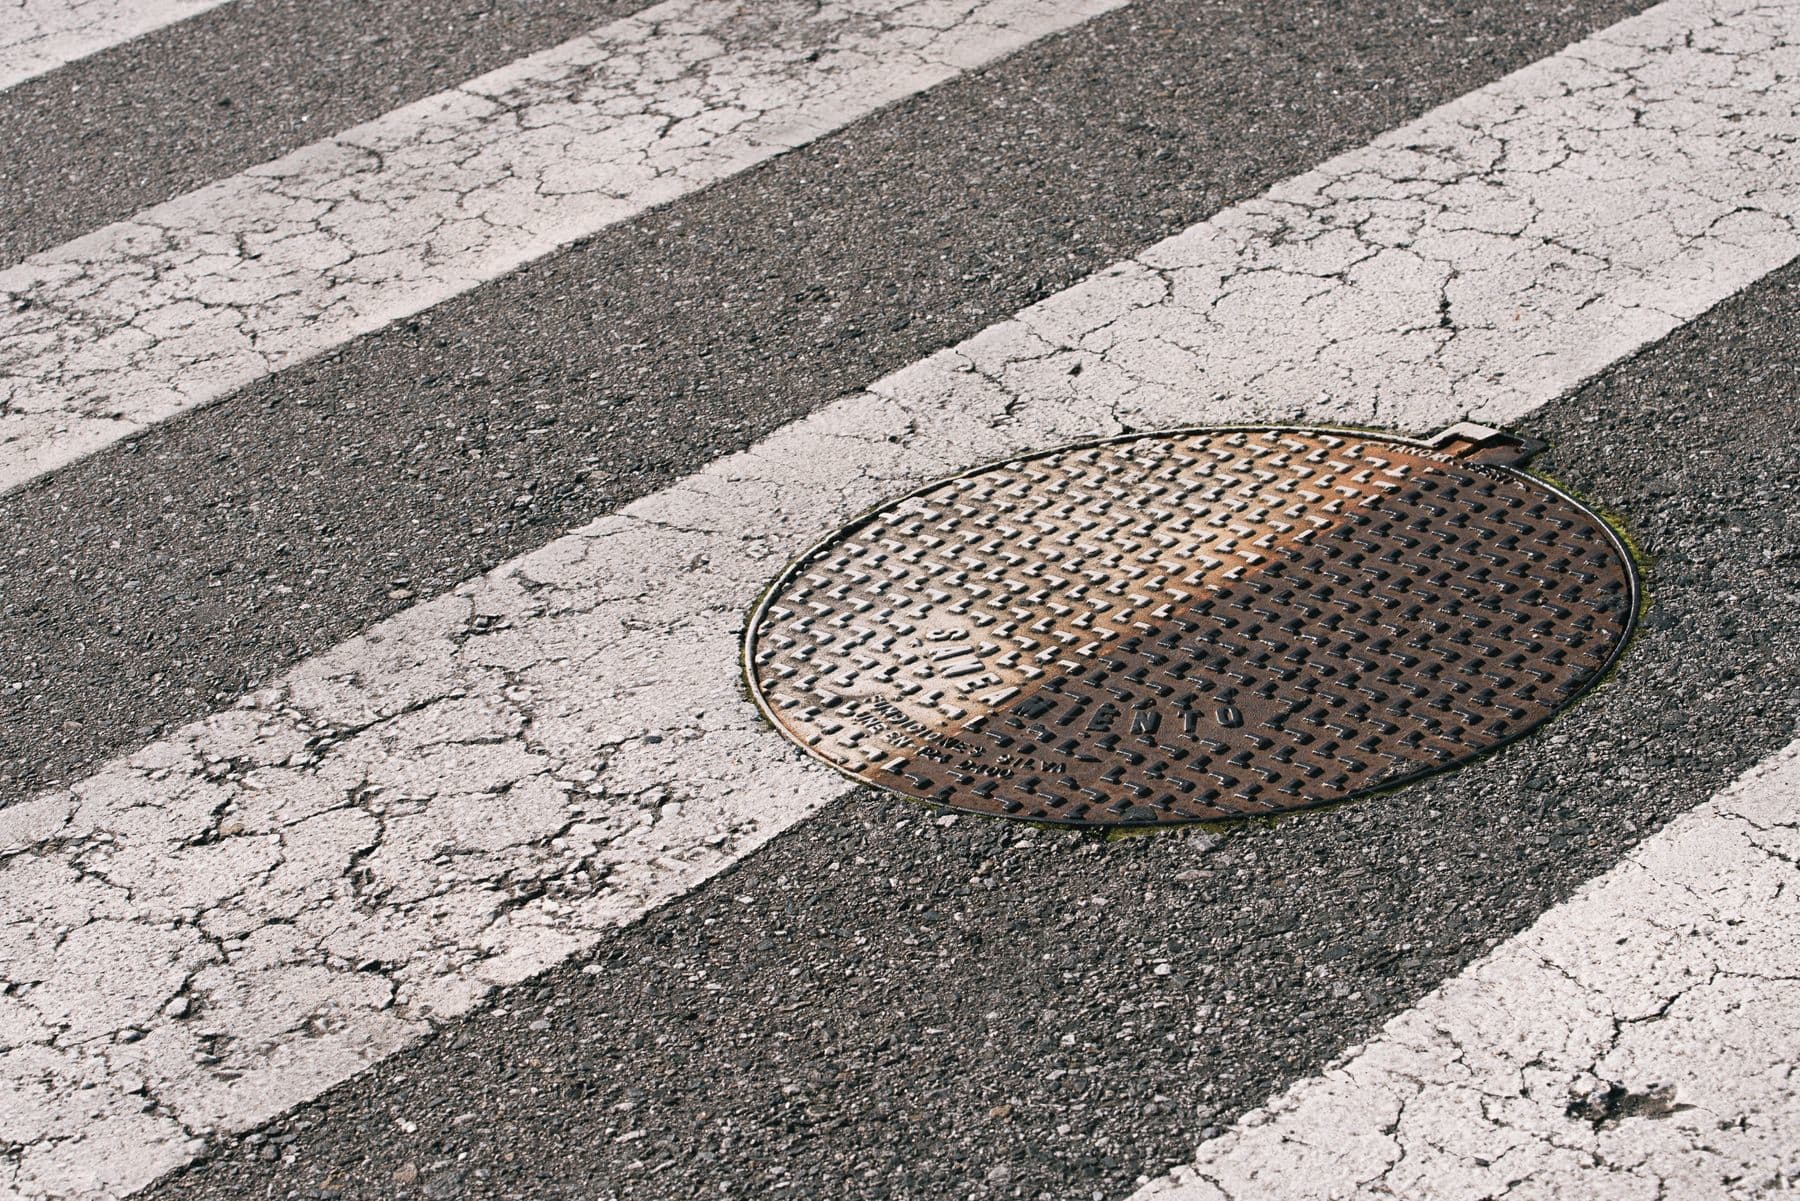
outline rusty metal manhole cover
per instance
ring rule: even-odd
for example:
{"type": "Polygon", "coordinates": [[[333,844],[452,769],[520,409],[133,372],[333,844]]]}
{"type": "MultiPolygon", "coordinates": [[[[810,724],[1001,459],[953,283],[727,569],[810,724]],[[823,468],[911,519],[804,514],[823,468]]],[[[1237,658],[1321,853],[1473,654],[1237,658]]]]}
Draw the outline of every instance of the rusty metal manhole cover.
{"type": "Polygon", "coordinates": [[[752,619],[745,645],[751,686],[767,717],[815,756],[858,779],[961,810],[1053,823],[1110,825],[1216,820],[1330,804],[1452,767],[1528,732],[1603,675],[1629,635],[1638,598],[1631,560],[1607,524],[1561,491],[1506,464],[1524,459],[1517,442],[1478,427],[1457,427],[1430,443],[1333,430],[1213,429],[1146,435],[1060,449],[944,480],[867,515],[803,557],[778,580],[752,619]]]}

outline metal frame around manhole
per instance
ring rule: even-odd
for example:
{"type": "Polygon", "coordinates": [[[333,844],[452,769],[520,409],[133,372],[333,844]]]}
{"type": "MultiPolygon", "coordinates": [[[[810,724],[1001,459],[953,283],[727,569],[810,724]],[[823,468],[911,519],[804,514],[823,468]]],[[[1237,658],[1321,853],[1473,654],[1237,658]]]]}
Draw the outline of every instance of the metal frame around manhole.
{"type": "MultiPolygon", "coordinates": [[[[809,755],[859,784],[876,786],[938,808],[1054,825],[1131,828],[1224,821],[1328,807],[1395,789],[1456,769],[1518,741],[1577,704],[1611,673],[1634,636],[1643,595],[1635,560],[1627,543],[1604,515],[1552,481],[1525,471],[1494,449],[1521,445],[1519,440],[1482,427],[1459,426],[1427,439],[1368,429],[1282,425],[1191,426],[1087,440],[989,462],[933,481],[876,505],[813,544],[786,566],[757,600],[743,634],[741,649],[746,684],[760,712],[780,734],[809,755]],[[1505,473],[1586,517],[1606,541],[1625,589],[1624,610],[1608,654],[1580,678],[1580,684],[1536,718],[1470,751],[1336,795],[1283,804],[1271,810],[1199,816],[1149,818],[1119,814],[1071,818],[1054,813],[1003,813],[922,794],[844,765],[808,743],[777,710],[757,672],[758,641],[775,606],[798,577],[828,553],[906,505],[963,482],[1051,459],[1152,441],[1284,434],[1295,437],[1358,440],[1404,448],[1430,460],[1470,471],[1505,473]],[[1460,439],[1471,444],[1460,455],[1445,452],[1460,439]]],[[[1525,445],[1516,459],[1528,458],[1542,443],[1525,445]]]]}

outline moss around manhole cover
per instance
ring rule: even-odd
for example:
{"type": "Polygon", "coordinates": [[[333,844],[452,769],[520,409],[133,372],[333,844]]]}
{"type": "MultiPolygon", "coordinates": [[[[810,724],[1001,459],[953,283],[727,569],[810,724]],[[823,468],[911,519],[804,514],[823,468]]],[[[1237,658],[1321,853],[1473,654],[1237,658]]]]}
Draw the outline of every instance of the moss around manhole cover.
{"type": "Polygon", "coordinates": [[[1508,465],[1526,457],[1517,440],[1465,425],[1426,443],[1367,433],[1287,429],[1211,429],[1139,436],[1051,451],[945,480],[867,515],[806,555],[779,578],[753,618],[745,644],[751,687],[770,720],[815,756],[858,779],[961,810],[1053,823],[1109,825],[1217,820],[1335,803],[1455,766],[1529,731],[1597,681],[1626,642],[1638,592],[1629,557],[1606,523],[1561,491],[1508,465]]]}

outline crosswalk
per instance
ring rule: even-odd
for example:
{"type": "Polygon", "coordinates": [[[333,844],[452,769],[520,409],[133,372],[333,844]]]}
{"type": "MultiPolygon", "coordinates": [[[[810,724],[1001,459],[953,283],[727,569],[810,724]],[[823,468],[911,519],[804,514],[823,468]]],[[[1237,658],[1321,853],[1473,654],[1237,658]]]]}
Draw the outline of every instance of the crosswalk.
{"type": "Polygon", "coordinates": [[[0,487],[14,487],[71,460],[484,282],[573,240],[781,153],[888,104],[1116,6],[1119,0],[996,0],[964,8],[920,1],[819,12],[810,5],[743,6],[711,0],[671,1],[50,250],[0,274],[0,487]]]}
{"type": "MultiPolygon", "coordinates": [[[[724,873],[727,888],[777,839],[858,798],[768,730],[743,692],[737,655],[744,616],[779,569],[822,535],[878,502],[978,463],[1113,432],[1247,420],[1366,425],[1423,433],[1458,420],[1525,423],[1730,298],[1775,280],[1800,251],[1800,5],[1744,0],[1665,0],[1314,166],[709,463],[299,663],[212,714],[1,809],[0,1180],[21,1197],[122,1197],[230,1145],[372,1068],[432,1052],[434,1032],[505,1010],[518,989],[724,873]]],[[[1004,0],[756,7],[674,0],[1,270],[0,487],[55,487],[61,469],[400,319],[474,290],[585,235],[686,197],[932,87],[1130,7],[1117,0],[1004,0]]],[[[1764,1013],[1794,962],[1784,842],[1796,797],[1791,750],[1631,853],[1590,889],[1390,1023],[1323,1076],[1307,1072],[1235,1127],[1189,1123],[1197,1164],[1113,1140],[1117,1171],[1152,1197],[1606,1194],[1682,1181],[1690,1196],[1748,1196],[1793,1183],[1792,1164],[1763,1162],[1792,1139],[1800,1114],[1764,1013]],[[1541,997],[1534,1025],[1511,1027],[1494,995],[1541,997]],[[1726,1071],[1693,1060],[1686,1030],[1705,1029],[1726,1071]],[[1709,1140],[1700,1121],[1730,1117],[1738,1132],[1709,1140]],[[1633,944],[1618,913],[1638,914],[1647,936],[1633,944]],[[1695,862],[1717,887],[1694,900],[1695,862]]],[[[967,1195],[1014,1195],[1023,1183],[970,1166],[967,1195]]],[[[1043,1193],[1088,1196],[1087,1184],[1051,1174],[1043,1193]]],[[[1731,396],[1684,401],[1732,423],[1731,396]]],[[[1761,570],[1790,571],[1792,545],[1770,547],[1761,570]]],[[[1661,393],[1632,401],[1653,422],[1671,402],[1661,393]]],[[[211,1188],[203,1171],[160,1187],[211,1188]]],[[[1176,967],[1203,993],[1199,960],[1176,967]]]]}
{"type": "Polygon", "coordinates": [[[0,90],[51,71],[64,64],[215,7],[224,0],[19,0],[7,6],[5,26],[0,29],[0,90]]]}
{"type": "Polygon", "coordinates": [[[1295,1173],[1306,1175],[1308,1195],[1338,1198],[1443,1195],[1622,1198],[1641,1196],[1764,1196],[1790,1191],[1800,1176],[1792,1135],[1793,1014],[1787,999],[1796,936],[1794,799],[1800,792],[1799,744],[1786,748],[1725,792],[1683,816],[1538,924],[1407,1013],[1329,1072],[1300,1084],[1201,1149],[1199,1162],[1138,1193],[1139,1201],[1239,1201],[1290,1196],[1295,1173]]]}

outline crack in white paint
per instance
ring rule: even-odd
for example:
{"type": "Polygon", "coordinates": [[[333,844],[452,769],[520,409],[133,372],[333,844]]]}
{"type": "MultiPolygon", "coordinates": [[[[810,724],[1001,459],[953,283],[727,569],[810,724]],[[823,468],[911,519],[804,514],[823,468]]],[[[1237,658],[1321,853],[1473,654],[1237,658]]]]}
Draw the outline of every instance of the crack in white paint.
{"type": "Polygon", "coordinates": [[[79,59],[221,5],[227,0],[0,0],[0,91],[79,59]]]}
{"type": "Polygon", "coordinates": [[[1198,1162],[1140,1191],[1133,1201],[1337,1201],[1394,1197],[1465,1201],[1585,1198],[1594,1201],[1744,1201],[1800,1189],[1800,781],[1800,743],[1795,743],[1633,851],[1621,864],[1402,1015],[1321,1075],[1301,1082],[1200,1148],[1198,1162]]]}
{"type": "Polygon", "coordinates": [[[970,464],[1120,430],[1233,420],[1333,420],[1423,429],[1465,416],[1513,420],[1800,253],[1793,111],[1800,98],[1800,4],[1671,0],[1211,220],[700,471],[299,666],[275,685],[83,780],[0,813],[0,1185],[28,1197],[116,1197],[193,1155],[209,1135],[249,1127],[334,1084],[504,985],[528,977],[712,874],[843,793],[846,784],[765,729],[741,687],[736,653],[744,612],[786,561],[858,511],[970,464]]]}
{"type": "Polygon", "coordinates": [[[642,12],[30,258],[0,273],[0,489],[8,488],[471,288],[558,248],[827,134],[867,114],[1124,4],[1125,0],[670,0],[642,12]]]}

